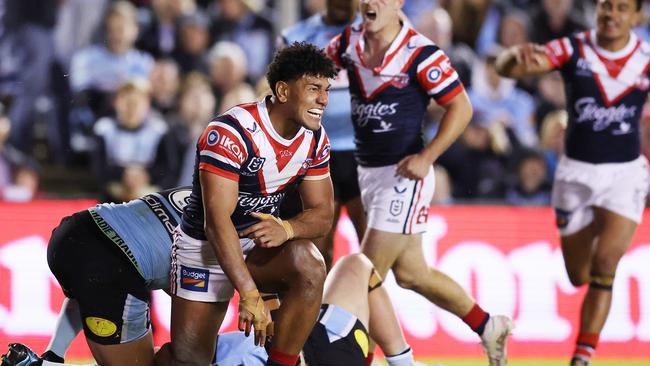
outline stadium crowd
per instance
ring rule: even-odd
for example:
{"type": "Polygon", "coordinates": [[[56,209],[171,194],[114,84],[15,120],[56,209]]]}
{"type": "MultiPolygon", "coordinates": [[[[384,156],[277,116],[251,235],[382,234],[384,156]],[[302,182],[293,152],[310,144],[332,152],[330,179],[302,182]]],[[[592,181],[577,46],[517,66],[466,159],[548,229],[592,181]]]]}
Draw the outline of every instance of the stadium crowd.
{"type": "MultiPolygon", "coordinates": [[[[125,201],[153,191],[191,183],[195,141],[210,119],[237,104],[257,98],[266,92],[264,76],[279,37],[280,1],[266,0],[5,0],[0,2],[3,22],[0,31],[0,95],[3,105],[0,122],[0,200],[24,201],[36,197],[92,196],[109,201],[125,201]],[[69,190],[82,176],[88,183],[73,194],[69,190]],[[83,174],[64,173],[60,179],[51,178],[58,170],[83,174]],[[93,171],[92,180],[84,172],[93,171]]],[[[436,42],[450,57],[468,91],[475,112],[471,123],[458,141],[437,161],[435,203],[497,202],[518,205],[549,205],[552,177],[563,148],[564,129],[567,122],[564,91],[558,72],[517,82],[497,75],[494,64],[497,54],[505,48],[530,41],[541,43],[593,27],[594,2],[587,0],[407,0],[403,11],[415,28],[436,42]]],[[[308,0],[295,3],[303,19],[323,10],[325,0],[308,0]]],[[[432,100],[425,122],[427,137],[433,136],[442,110],[432,100]]],[[[649,133],[642,133],[644,154],[650,153],[649,133]]],[[[650,34],[645,26],[637,30],[644,39],[650,34]]],[[[644,130],[650,120],[650,113],[643,113],[644,130]]]]}

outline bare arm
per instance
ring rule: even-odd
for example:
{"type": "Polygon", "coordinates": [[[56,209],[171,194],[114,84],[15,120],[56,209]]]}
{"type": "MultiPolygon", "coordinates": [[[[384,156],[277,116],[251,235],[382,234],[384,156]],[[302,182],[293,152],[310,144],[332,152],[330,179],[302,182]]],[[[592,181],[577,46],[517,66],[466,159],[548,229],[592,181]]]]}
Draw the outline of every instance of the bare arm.
{"type": "Polygon", "coordinates": [[[473,110],[466,92],[463,91],[454,97],[446,104],[442,106],[445,110],[442,118],[440,122],[440,127],[436,136],[420,153],[407,156],[398,163],[397,170],[397,174],[410,179],[423,179],[429,171],[430,167],[438,158],[460,135],[464,131],[472,116],[473,110]]]}
{"type": "Polygon", "coordinates": [[[331,229],[334,212],[333,189],[331,179],[328,175],[325,179],[315,180],[309,180],[305,179],[300,185],[298,189],[303,205],[303,211],[289,221],[293,228],[296,237],[308,239],[314,239],[326,235],[331,229]]]}
{"type": "Polygon", "coordinates": [[[530,43],[524,44],[512,47],[502,52],[498,57],[495,64],[497,72],[502,76],[510,78],[518,79],[526,76],[530,76],[542,74],[551,71],[553,67],[546,54],[545,49],[542,45],[530,43]]]}

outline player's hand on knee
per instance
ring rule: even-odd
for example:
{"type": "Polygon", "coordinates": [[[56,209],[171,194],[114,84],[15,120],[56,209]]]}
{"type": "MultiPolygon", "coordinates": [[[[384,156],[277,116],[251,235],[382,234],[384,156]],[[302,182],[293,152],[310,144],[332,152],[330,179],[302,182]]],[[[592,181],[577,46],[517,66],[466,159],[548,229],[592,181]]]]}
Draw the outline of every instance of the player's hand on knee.
{"type": "Polygon", "coordinates": [[[268,311],[258,290],[245,291],[247,292],[240,293],[238,329],[244,332],[248,337],[252,328],[254,331],[256,345],[263,346],[267,337],[267,328],[271,319],[267,314],[268,311]]]}
{"type": "Polygon", "coordinates": [[[254,212],[250,214],[261,221],[247,228],[238,234],[242,237],[247,237],[254,240],[256,245],[266,248],[279,246],[288,240],[292,239],[294,235],[292,226],[288,221],[284,221],[277,217],[269,214],[254,212]]]}
{"type": "Polygon", "coordinates": [[[397,164],[396,173],[397,175],[413,180],[420,180],[425,178],[432,166],[432,162],[428,159],[422,154],[412,154],[414,155],[409,155],[404,158],[397,164]]]}

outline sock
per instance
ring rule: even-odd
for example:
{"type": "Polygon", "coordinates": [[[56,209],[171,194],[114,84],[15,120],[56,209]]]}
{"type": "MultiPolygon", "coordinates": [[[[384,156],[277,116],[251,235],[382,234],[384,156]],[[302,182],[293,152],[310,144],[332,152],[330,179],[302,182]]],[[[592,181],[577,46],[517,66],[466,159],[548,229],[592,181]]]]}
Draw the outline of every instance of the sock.
{"type": "Polygon", "coordinates": [[[573,355],[573,359],[578,359],[583,361],[589,363],[595,351],[599,338],[599,334],[595,333],[580,333],[576,341],[576,347],[573,355]]]}
{"type": "Polygon", "coordinates": [[[489,313],[487,313],[477,304],[475,304],[467,315],[465,315],[462,319],[470,328],[480,336],[482,335],[486,324],[489,319],[489,313]]]}
{"type": "Polygon", "coordinates": [[[413,359],[413,354],[410,346],[406,346],[408,347],[402,352],[396,355],[386,356],[385,360],[386,360],[389,366],[409,366],[413,365],[414,360],[413,359]]]}
{"type": "Polygon", "coordinates": [[[295,366],[299,358],[299,355],[293,355],[287,354],[272,347],[269,353],[268,360],[266,364],[268,366],[295,366]]]}
{"type": "Polygon", "coordinates": [[[78,302],[72,299],[66,298],[63,303],[55,329],[55,331],[48,346],[47,346],[46,351],[52,351],[57,356],[63,358],[70,345],[76,336],[82,329],[82,325],[78,302]]]}
{"type": "Polygon", "coordinates": [[[372,364],[374,357],[374,352],[368,352],[368,354],[366,358],[365,365],[363,366],[370,366],[372,364]]]}

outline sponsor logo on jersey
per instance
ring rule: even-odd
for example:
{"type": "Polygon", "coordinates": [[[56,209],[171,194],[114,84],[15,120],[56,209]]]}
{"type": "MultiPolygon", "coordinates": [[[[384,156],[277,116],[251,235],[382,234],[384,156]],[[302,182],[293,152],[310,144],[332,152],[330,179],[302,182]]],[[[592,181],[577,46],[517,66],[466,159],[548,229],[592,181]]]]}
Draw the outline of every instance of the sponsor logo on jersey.
{"type": "Polygon", "coordinates": [[[260,170],[262,167],[266,159],[265,157],[255,157],[250,160],[250,161],[247,167],[248,171],[254,173],[260,170]]]}
{"type": "Polygon", "coordinates": [[[635,87],[640,90],[643,91],[647,91],[649,88],[650,90],[650,80],[648,77],[644,76],[640,76],[635,82],[635,87]]]}
{"type": "Polygon", "coordinates": [[[212,130],[208,133],[207,138],[207,143],[209,146],[213,146],[216,145],[219,140],[219,134],[216,130],[212,130]]]}
{"type": "Polygon", "coordinates": [[[151,194],[145,196],[141,198],[149,207],[160,221],[166,230],[170,234],[174,232],[175,228],[178,224],[176,221],[167,210],[159,198],[155,194],[151,194]]]}
{"type": "Polygon", "coordinates": [[[205,269],[200,269],[196,268],[188,267],[181,265],[181,288],[191,291],[200,292],[207,292],[208,288],[209,271],[205,269]]]}
{"type": "Polygon", "coordinates": [[[355,98],[352,101],[352,113],[358,126],[363,127],[367,125],[371,121],[382,121],[384,117],[394,115],[396,114],[399,103],[397,102],[389,104],[385,104],[380,101],[375,103],[364,104],[355,98]]]}
{"type": "Polygon", "coordinates": [[[298,173],[298,175],[302,175],[306,174],[306,171],[312,166],[313,160],[312,158],[309,158],[305,159],[298,173]]]}
{"type": "Polygon", "coordinates": [[[430,68],[428,72],[427,73],[427,77],[428,81],[432,83],[436,83],[440,81],[441,78],[443,73],[441,69],[439,67],[435,66],[431,68],[430,68]]]}
{"type": "Polygon", "coordinates": [[[318,159],[321,160],[325,158],[330,152],[331,148],[331,146],[330,144],[326,144],[323,149],[321,153],[319,154],[318,159]]]}
{"type": "Polygon", "coordinates": [[[253,122],[252,128],[250,127],[246,127],[246,130],[252,133],[255,133],[257,130],[257,123],[253,122]]]}
{"type": "Polygon", "coordinates": [[[252,212],[261,212],[270,213],[274,212],[280,204],[284,196],[285,192],[280,192],[278,193],[270,194],[265,196],[261,195],[253,195],[240,193],[240,195],[238,198],[238,206],[243,210],[245,214],[249,214],[252,212]]]}
{"type": "Polygon", "coordinates": [[[400,73],[400,74],[392,76],[392,78],[390,82],[391,85],[399,89],[405,88],[408,84],[410,80],[410,78],[408,74],[404,73],[400,73]]]}
{"type": "Polygon", "coordinates": [[[627,107],[624,103],[617,106],[605,107],[599,105],[593,97],[584,97],[577,100],[574,107],[577,114],[576,123],[593,122],[593,131],[601,131],[607,129],[612,123],[620,123],[620,128],[613,133],[620,134],[629,133],[631,129],[630,124],[625,120],[632,118],[636,114],[637,108],[636,106],[627,107]]]}
{"type": "Polygon", "coordinates": [[[117,327],[115,323],[109,320],[103,318],[97,317],[85,317],[85,323],[89,330],[94,334],[100,337],[107,337],[111,336],[116,333],[117,327]]]}
{"type": "Polygon", "coordinates": [[[227,150],[231,152],[238,161],[240,164],[244,162],[244,156],[242,151],[239,145],[234,142],[231,138],[225,135],[223,135],[219,141],[219,145],[223,147],[227,150]]]}

